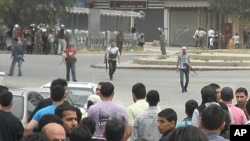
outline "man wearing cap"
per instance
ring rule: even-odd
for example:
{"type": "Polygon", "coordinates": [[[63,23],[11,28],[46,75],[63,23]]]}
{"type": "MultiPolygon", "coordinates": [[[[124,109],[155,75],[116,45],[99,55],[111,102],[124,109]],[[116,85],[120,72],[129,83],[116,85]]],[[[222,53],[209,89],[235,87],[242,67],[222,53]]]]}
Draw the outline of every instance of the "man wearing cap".
{"type": "Polygon", "coordinates": [[[187,47],[185,46],[183,46],[182,49],[182,54],[181,54],[178,56],[176,68],[177,72],[180,72],[180,83],[182,90],[182,92],[187,92],[187,89],[189,81],[189,72],[190,62],[190,58],[187,54],[186,49],[187,51],[187,47]],[[186,78],[185,85],[184,84],[184,76],[185,74],[185,80],[186,78]]]}
{"type": "Polygon", "coordinates": [[[62,55],[62,59],[64,63],[65,65],[66,63],[66,77],[67,81],[70,81],[70,70],[71,72],[73,81],[76,82],[77,82],[75,70],[75,62],[77,61],[76,56],[76,51],[72,44],[73,43],[69,43],[68,47],[67,48],[63,53],[62,55]]]}
{"type": "Polygon", "coordinates": [[[159,27],[158,29],[160,33],[159,32],[160,36],[159,34],[160,39],[160,43],[161,51],[162,55],[166,55],[165,42],[165,34],[163,29],[159,27]]]}

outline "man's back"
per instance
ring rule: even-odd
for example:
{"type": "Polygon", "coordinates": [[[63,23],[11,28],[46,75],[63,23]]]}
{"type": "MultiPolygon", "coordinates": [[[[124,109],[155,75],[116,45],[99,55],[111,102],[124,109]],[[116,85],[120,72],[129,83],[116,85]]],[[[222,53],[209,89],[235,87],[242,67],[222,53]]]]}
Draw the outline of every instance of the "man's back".
{"type": "Polygon", "coordinates": [[[144,138],[144,139],[148,139],[148,141],[156,141],[160,139],[161,135],[158,130],[157,124],[158,114],[160,111],[160,109],[156,106],[151,106],[150,108],[143,113],[136,116],[134,126],[130,140],[131,141],[135,141],[133,140],[144,138]]]}
{"type": "Polygon", "coordinates": [[[146,99],[139,99],[141,100],[137,100],[136,103],[135,103],[131,105],[127,108],[127,112],[129,121],[129,126],[133,126],[134,124],[135,117],[139,114],[143,113],[143,111],[144,113],[146,109],[147,110],[149,106],[148,107],[148,103],[144,100],[146,99]]]}
{"type": "Polygon", "coordinates": [[[10,112],[5,112],[1,110],[0,111],[0,134],[3,141],[13,141],[20,140],[22,137],[24,129],[22,124],[21,121],[10,112]]]}
{"type": "Polygon", "coordinates": [[[103,135],[107,121],[111,120],[112,119],[116,118],[122,121],[126,126],[128,125],[128,121],[126,111],[124,107],[120,105],[110,101],[106,102],[102,102],[98,103],[97,104],[90,107],[88,111],[88,116],[93,119],[95,120],[96,124],[96,130],[94,134],[94,137],[100,138],[104,138],[103,135]]]}

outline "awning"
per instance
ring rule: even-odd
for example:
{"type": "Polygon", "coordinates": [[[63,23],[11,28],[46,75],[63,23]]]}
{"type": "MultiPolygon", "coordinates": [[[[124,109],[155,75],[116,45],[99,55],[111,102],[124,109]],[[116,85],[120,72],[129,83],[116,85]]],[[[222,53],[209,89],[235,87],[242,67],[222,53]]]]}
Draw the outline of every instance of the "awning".
{"type": "Polygon", "coordinates": [[[199,0],[194,0],[192,1],[166,1],[165,3],[165,7],[169,8],[169,7],[184,8],[189,8],[204,7],[209,7],[209,3],[207,1],[199,0]]]}
{"type": "MultiPolygon", "coordinates": [[[[127,11],[111,10],[106,10],[100,9],[101,16],[102,15],[113,16],[128,17],[140,18],[144,18],[145,17],[145,13],[143,11],[135,12],[131,11],[127,11]]],[[[67,10],[69,13],[80,14],[89,14],[90,10],[89,8],[77,8],[75,7],[71,9],[67,8],[67,10]]]]}

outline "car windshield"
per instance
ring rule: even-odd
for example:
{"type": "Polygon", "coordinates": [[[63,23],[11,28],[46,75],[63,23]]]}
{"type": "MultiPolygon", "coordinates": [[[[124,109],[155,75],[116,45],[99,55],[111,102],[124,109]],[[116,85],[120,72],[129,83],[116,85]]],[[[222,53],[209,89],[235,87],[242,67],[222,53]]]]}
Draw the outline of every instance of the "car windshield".
{"type": "Polygon", "coordinates": [[[11,112],[17,117],[21,120],[22,120],[24,112],[24,98],[21,96],[13,95],[13,105],[11,109],[11,112]]]}
{"type": "Polygon", "coordinates": [[[88,96],[93,94],[94,93],[92,88],[75,88],[71,87],[69,88],[68,89],[68,93],[73,103],[78,106],[83,107],[84,105],[87,101],[88,96]]]}

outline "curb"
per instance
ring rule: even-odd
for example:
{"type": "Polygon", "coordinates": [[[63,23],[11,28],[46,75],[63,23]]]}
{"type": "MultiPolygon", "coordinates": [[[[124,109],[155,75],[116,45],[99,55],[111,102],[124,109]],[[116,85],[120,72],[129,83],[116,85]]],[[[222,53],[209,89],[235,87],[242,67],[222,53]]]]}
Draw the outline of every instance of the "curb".
{"type": "MultiPolygon", "coordinates": [[[[141,69],[158,70],[176,70],[176,66],[174,65],[146,65],[136,64],[131,61],[129,62],[123,62],[119,64],[117,64],[117,69],[141,69]]],[[[192,66],[195,71],[215,71],[213,70],[222,71],[240,70],[250,70],[250,67],[227,67],[221,66],[223,67],[213,66],[192,66]]],[[[95,68],[105,69],[107,67],[103,64],[91,64],[90,67],[95,68]]]]}

